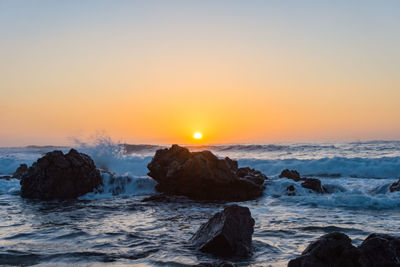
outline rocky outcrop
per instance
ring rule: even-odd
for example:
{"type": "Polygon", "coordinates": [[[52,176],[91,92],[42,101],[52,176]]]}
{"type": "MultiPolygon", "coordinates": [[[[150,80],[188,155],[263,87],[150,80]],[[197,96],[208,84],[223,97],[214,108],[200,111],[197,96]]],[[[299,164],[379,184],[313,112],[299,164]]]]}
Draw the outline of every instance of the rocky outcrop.
{"type": "Polygon", "coordinates": [[[396,267],[400,267],[400,238],[383,234],[372,234],[367,237],[359,247],[356,247],[351,244],[351,240],[346,234],[336,232],[322,236],[308,246],[298,258],[289,261],[288,267],[396,267]]]}
{"type": "Polygon", "coordinates": [[[390,188],[390,192],[400,191],[400,178],[398,181],[393,183],[390,187],[389,190],[390,188]]]}
{"type": "Polygon", "coordinates": [[[375,234],[375,233],[368,236],[359,247],[361,255],[360,259],[360,263],[362,267],[369,267],[400,266],[400,238],[388,235],[382,234],[375,234]]]}
{"type": "Polygon", "coordinates": [[[322,236],[318,239],[310,244],[303,252],[301,256],[288,262],[288,267],[353,267],[358,266],[359,253],[358,249],[351,244],[351,239],[347,235],[338,232],[334,232],[322,236]]]}
{"type": "Polygon", "coordinates": [[[259,171],[248,168],[238,168],[238,162],[228,158],[222,159],[217,158],[214,154],[209,151],[191,152],[186,148],[181,147],[174,144],[171,148],[157,150],[156,154],[148,165],[149,172],[148,175],[157,181],[156,189],[160,192],[171,195],[182,195],[197,200],[212,200],[235,201],[241,201],[254,199],[262,195],[264,188],[264,180],[268,178],[259,171]]]}
{"type": "Polygon", "coordinates": [[[21,178],[21,196],[25,198],[33,198],[47,200],[59,199],[60,200],[76,198],[94,190],[102,184],[102,178],[93,161],[88,155],[79,152],[73,149],[66,154],[60,151],[49,152],[35,162],[21,178]]]}
{"type": "Polygon", "coordinates": [[[21,165],[17,168],[12,177],[13,178],[19,179],[27,173],[28,169],[28,168],[27,164],[19,164],[21,165]]]}
{"type": "MultiPolygon", "coordinates": [[[[315,178],[302,178],[299,173],[295,170],[290,170],[286,169],[281,172],[279,178],[287,178],[295,181],[296,182],[302,181],[301,186],[305,188],[310,189],[318,193],[327,193],[327,189],[323,186],[320,180],[315,178]]],[[[294,188],[289,188],[288,186],[287,191],[290,192],[289,195],[295,195],[294,188]]]]}
{"type": "Polygon", "coordinates": [[[254,229],[254,220],[251,216],[250,210],[246,207],[242,207],[237,205],[232,205],[215,214],[207,223],[203,224],[200,228],[190,240],[194,246],[201,251],[211,253],[218,256],[236,256],[245,257],[251,254],[251,248],[252,236],[254,229]]]}

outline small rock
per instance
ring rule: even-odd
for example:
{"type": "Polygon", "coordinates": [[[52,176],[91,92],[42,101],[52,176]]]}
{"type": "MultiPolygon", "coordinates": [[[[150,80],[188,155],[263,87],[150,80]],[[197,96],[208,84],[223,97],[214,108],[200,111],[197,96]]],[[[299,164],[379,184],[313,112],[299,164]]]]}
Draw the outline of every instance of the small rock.
{"type": "Polygon", "coordinates": [[[251,248],[252,236],[254,229],[254,220],[251,216],[250,210],[246,207],[242,207],[237,205],[230,205],[221,212],[216,213],[207,223],[203,224],[190,240],[194,246],[204,252],[211,253],[218,256],[236,256],[245,257],[251,254],[251,248]]]}
{"type": "Polygon", "coordinates": [[[286,169],[282,171],[279,177],[280,178],[286,178],[291,179],[295,181],[299,181],[301,180],[299,172],[295,171],[297,170],[292,170],[286,169]]]}

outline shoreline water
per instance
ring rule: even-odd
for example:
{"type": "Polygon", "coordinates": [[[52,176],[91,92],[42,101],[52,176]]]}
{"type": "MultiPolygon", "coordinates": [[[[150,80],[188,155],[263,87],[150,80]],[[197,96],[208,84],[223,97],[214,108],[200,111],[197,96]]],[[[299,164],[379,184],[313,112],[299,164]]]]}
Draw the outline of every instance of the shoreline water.
{"type": "MultiPolygon", "coordinates": [[[[147,177],[147,164],[150,160],[152,151],[125,153],[118,149],[118,145],[103,144],[95,147],[83,147],[78,150],[89,154],[99,166],[105,167],[121,176],[121,184],[111,184],[103,177],[106,185],[104,194],[90,193],[74,201],[53,202],[46,203],[39,201],[21,199],[19,195],[19,180],[0,180],[0,216],[5,219],[0,222],[0,254],[12,264],[50,264],[125,265],[140,264],[147,266],[189,266],[205,262],[216,262],[216,258],[194,251],[187,245],[187,241],[200,225],[228,204],[197,202],[187,200],[168,203],[142,203],[141,199],[154,193],[154,181],[147,177]],[[117,194],[113,194],[116,185],[125,188],[117,194]],[[123,177],[131,177],[130,183],[123,177]]],[[[227,155],[239,160],[239,165],[260,169],[273,181],[266,181],[266,189],[263,196],[257,200],[241,202],[240,205],[249,207],[256,222],[253,238],[253,255],[248,259],[235,261],[238,265],[271,266],[286,266],[287,262],[302,252],[309,242],[323,234],[334,231],[344,232],[352,238],[355,245],[359,245],[369,234],[375,232],[394,234],[400,232],[396,222],[400,219],[400,192],[388,193],[388,187],[400,176],[400,143],[394,142],[361,144],[337,144],[332,146],[299,144],[284,148],[269,146],[225,148],[213,152],[222,156],[227,155]],[[301,173],[318,177],[325,184],[337,189],[336,193],[321,195],[305,190],[289,179],[277,179],[277,174],[285,168],[298,169],[301,173]],[[290,197],[284,193],[288,185],[295,185],[298,195],[290,197]],[[313,158],[304,158],[307,153],[313,158]],[[355,172],[359,177],[351,177],[355,172]]],[[[20,163],[32,164],[47,149],[19,148],[12,151],[0,149],[0,174],[11,174],[20,163]]]]}

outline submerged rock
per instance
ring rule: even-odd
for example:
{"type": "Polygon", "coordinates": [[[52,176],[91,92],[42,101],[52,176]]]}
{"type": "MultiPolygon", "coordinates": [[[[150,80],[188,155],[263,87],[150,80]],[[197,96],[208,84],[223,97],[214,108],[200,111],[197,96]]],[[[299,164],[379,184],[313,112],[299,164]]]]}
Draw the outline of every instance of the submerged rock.
{"type": "Polygon", "coordinates": [[[12,178],[16,178],[19,179],[24,175],[27,173],[28,169],[28,168],[27,164],[20,164],[20,165],[16,170],[13,175],[12,178]]]}
{"type": "Polygon", "coordinates": [[[241,201],[254,199],[262,195],[264,188],[264,180],[268,178],[259,171],[248,168],[238,168],[238,163],[230,158],[220,159],[209,151],[191,152],[186,148],[181,147],[174,144],[171,148],[157,150],[156,154],[148,165],[149,172],[148,175],[157,181],[156,189],[160,192],[172,195],[183,195],[196,200],[212,200],[241,201]]]}
{"type": "MultiPolygon", "coordinates": [[[[310,189],[318,193],[327,193],[327,189],[323,186],[320,180],[315,178],[301,178],[300,173],[295,170],[290,170],[286,169],[281,172],[279,178],[286,178],[296,181],[294,182],[302,181],[301,186],[305,188],[310,189]]],[[[289,186],[286,190],[291,192],[287,195],[295,195],[294,188],[295,187],[291,187],[289,191],[289,186]]]]}
{"type": "Polygon", "coordinates": [[[59,200],[76,198],[92,191],[102,185],[102,178],[93,161],[88,155],[79,152],[72,148],[67,155],[60,151],[55,151],[47,153],[33,164],[21,178],[21,196],[25,198],[35,198],[45,200],[59,199],[59,200]]]}
{"type": "Polygon", "coordinates": [[[250,210],[246,207],[242,207],[237,205],[230,205],[221,212],[216,213],[207,223],[203,224],[190,240],[195,247],[201,251],[211,253],[218,256],[237,256],[244,257],[251,254],[251,249],[252,235],[254,231],[254,220],[251,216],[250,210]]]}
{"type": "Polygon", "coordinates": [[[390,188],[390,192],[400,191],[400,177],[398,181],[393,183],[390,187],[389,190],[390,188]]]}
{"type": "Polygon", "coordinates": [[[365,267],[392,266],[400,266],[400,238],[388,235],[382,234],[375,234],[375,233],[368,236],[362,243],[359,247],[361,253],[360,262],[361,266],[365,267]]]}
{"type": "Polygon", "coordinates": [[[322,236],[312,243],[305,249],[300,257],[289,261],[288,267],[354,267],[359,266],[358,260],[359,258],[359,250],[351,244],[351,239],[347,235],[338,232],[334,232],[322,236]]]}

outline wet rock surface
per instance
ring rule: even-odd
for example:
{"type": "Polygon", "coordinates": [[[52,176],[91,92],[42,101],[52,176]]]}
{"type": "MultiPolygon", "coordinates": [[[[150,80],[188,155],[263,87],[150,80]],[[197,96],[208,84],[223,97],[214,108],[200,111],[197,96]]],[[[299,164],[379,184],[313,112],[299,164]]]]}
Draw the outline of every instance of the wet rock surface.
{"type": "Polygon", "coordinates": [[[60,200],[76,198],[92,191],[102,185],[102,178],[93,161],[88,155],[79,152],[71,148],[70,152],[64,155],[62,151],[55,151],[47,153],[41,158],[36,161],[26,172],[21,179],[21,196],[25,198],[34,198],[44,200],[51,200],[56,199],[60,200]]]}
{"type": "Polygon", "coordinates": [[[230,158],[220,159],[209,151],[191,152],[186,148],[174,145],[170,148],[158,150],[152,160],[148,165],[149,172],[148,175],[157,181],[156,189],[160,192],[171,195],[183,195],[196,200],[212,200],[241,201],[254,199],[262,195],[264,188],[264,180],[268,178],[259,171],[247,167],[243,168],[238,168],[238,163],[230,158]]]}
{"type": "Polygon", "coordinates": [[[250,210],[246,207],[242,207],[237,205],[232,205],[227,207],[222,211],[215,214],[207,223],[203,224],[190,240],[194,246],[199,250],[219,256],[234,256],[245,257],[251,254],[252,235],[254,231],[254,220],[251,216],[250,210]]]}

